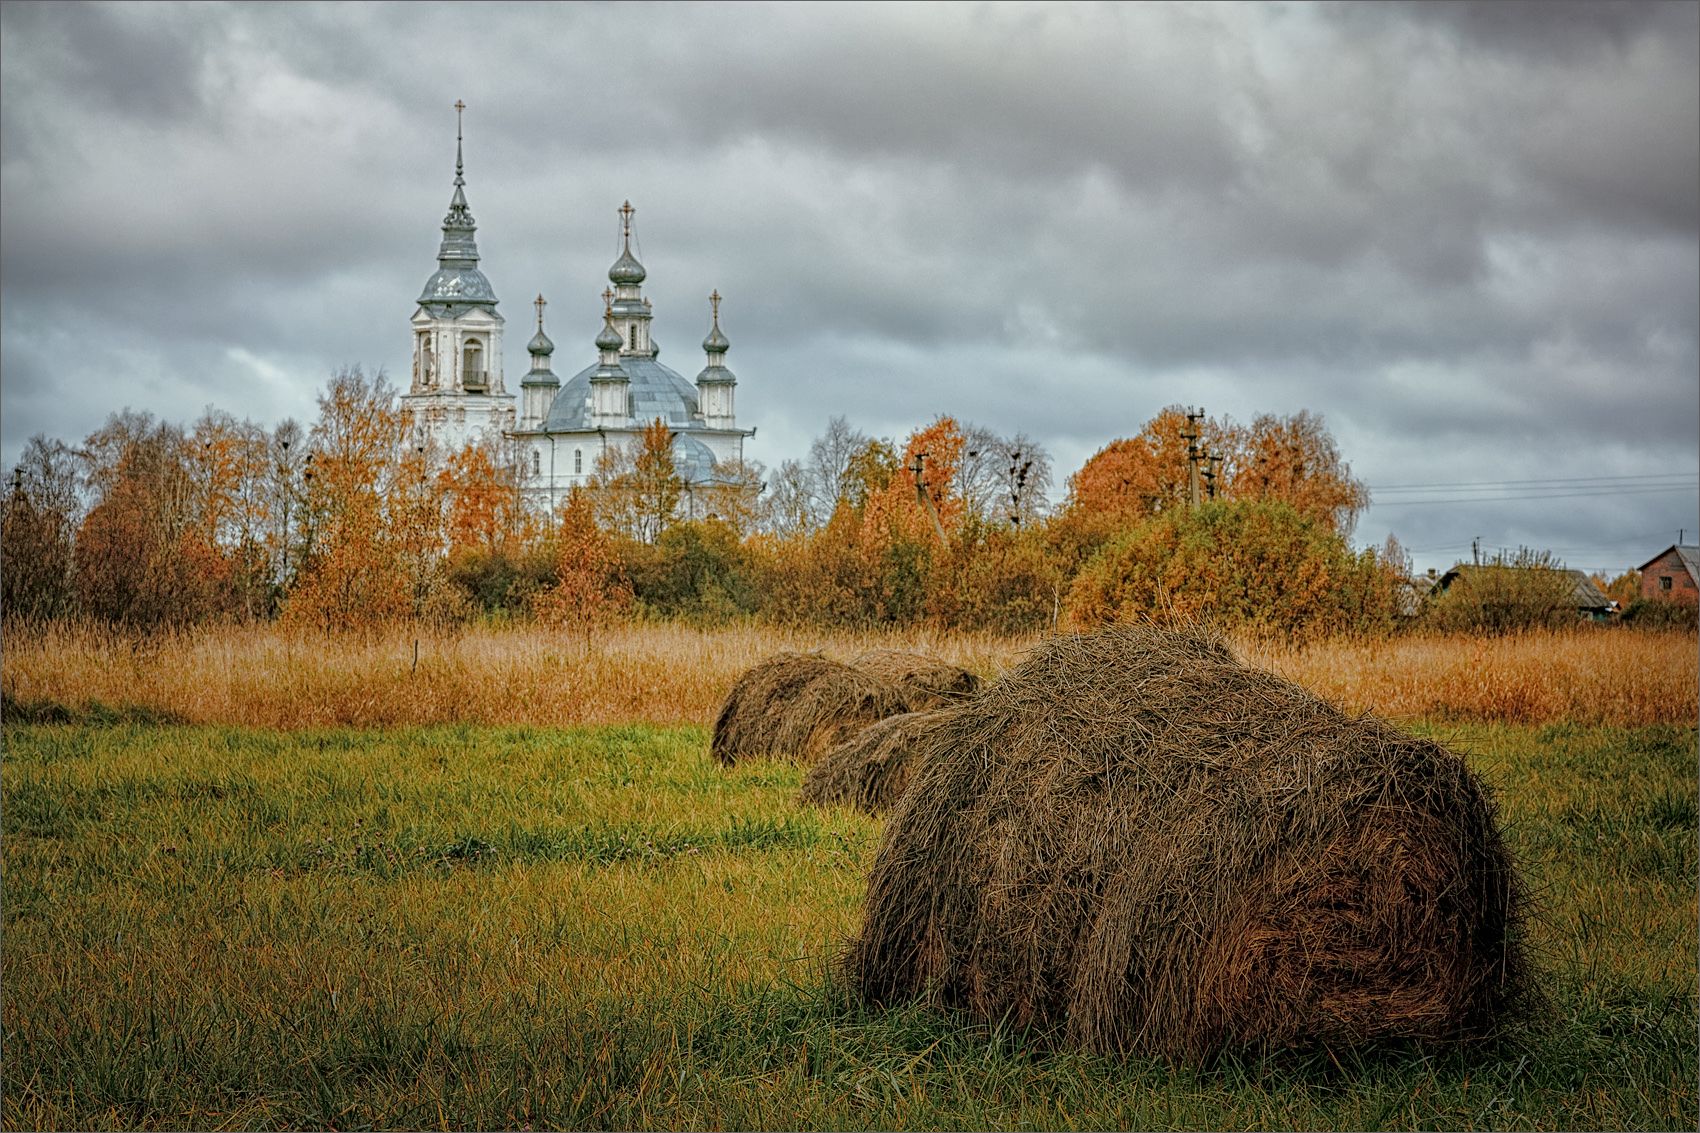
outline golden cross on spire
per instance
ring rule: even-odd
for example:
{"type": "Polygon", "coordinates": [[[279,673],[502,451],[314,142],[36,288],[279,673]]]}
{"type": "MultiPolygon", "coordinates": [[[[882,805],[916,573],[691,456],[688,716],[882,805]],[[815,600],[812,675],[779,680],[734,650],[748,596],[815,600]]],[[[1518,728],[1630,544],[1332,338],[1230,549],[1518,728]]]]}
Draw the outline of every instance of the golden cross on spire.
{"type": "Polygon", "coordinates": [[[546,301],[540,292],[534,303],[537,310],[537,318],[538,330],[541,332],[543,328],[543,314],[546,301]]]}
{"type": "Polygon", "coordinates": [[[614,294],[611,288],[605,288],[602,296],[605,302],[605,317],[611,317],[611,305],[614,294]]]}
{"type": "Polygon", "coordinates": [[[710,299],[713,314],[713,318],[716,324],[718,319],[718,309],[721,298],[716,288],[711,294],[710,299]]]}
{"type": "Polygon", "coordinates": [[[627,199],[618,211],[622,217],[622,229],[623,237],[629,241],[631,233],[631,217],[636,211],[627,199]]]}

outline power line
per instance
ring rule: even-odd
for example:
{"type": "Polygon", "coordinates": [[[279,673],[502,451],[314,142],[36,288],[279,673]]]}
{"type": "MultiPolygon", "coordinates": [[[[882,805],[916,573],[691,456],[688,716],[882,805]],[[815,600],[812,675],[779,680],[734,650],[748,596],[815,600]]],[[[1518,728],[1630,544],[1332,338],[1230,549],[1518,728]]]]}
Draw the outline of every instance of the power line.
{"type": "Polygon", "coordinates": [[[1565,486],[1602,485],[1609,482],[1693,480],[1694,476],[1684,473],[1626,475],[1467,482],[1439,482],[1419,484],[1370,485],[1371,492],[1433,490],[1442,489],[1501,489],[1526,486],[1565,486]]]}
{"type": "Polygon", "coordinates": [[[1643,485],[1533,494],[1487,495],[1424,499],[1413,499],[1378,501],[1372,496],[1370,508],[1392,508],[1447,504],[1522,502],[1532,501],[1661,494],[1700,491],[1700,480],[1692,483],[1665,486],[1657,485],[1643,485]]]}

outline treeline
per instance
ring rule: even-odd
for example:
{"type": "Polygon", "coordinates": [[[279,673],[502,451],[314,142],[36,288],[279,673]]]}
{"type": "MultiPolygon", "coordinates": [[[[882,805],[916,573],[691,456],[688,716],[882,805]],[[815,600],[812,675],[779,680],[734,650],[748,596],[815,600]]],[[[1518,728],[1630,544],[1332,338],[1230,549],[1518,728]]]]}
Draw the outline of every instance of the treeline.
{"type": "Polygon", "coordinates": [[[707,625],[746,619],[839,626],[927,626],[1021,632],[1131,618],[1185,619],[1300,636],[1389,630],[1411,614],[1408,564],[1396,545],[1357,553],[1347,539],[1368,498],[1316,415],[1262,416],[1245,426],[1164,409],[1135,436],[1110,443],[1067,481],[1062,502],[1051,508],[1052,460],[1039,443],[939,418],[899,442],[867,436],[836,417],[802,460],[721,469],[713,488],[687,486],[673,467],[670,433],[657,421],[630,451],[610,449],[588,487],[539,506],[520,465],[498,444],[436,454],[416,445],[389,381],[349,369],[328,382],[309,430],[287,421],[272,431],[212,410],[185,429],[129,411],[115,416],[77,447],[34,437],[6,486],[0,602],[8,619],[84,618],[132,629],[265,619],[332,632],[409,622],[538,621],[588,633],[620,618],[669,618],[707,625]],[[1192,507],[1195,469],[1208,471],[1209,497],[1192,507]]]}

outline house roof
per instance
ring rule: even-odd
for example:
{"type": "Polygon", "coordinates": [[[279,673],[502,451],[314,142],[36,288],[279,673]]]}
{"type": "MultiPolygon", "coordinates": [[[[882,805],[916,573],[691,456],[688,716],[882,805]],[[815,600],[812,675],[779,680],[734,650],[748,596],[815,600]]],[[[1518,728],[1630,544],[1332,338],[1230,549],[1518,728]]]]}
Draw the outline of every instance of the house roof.
{"type": "Polygon", "coordinates": [[[1611,601],[1584,571],[1572,569],[1531,567],[1495,567],[1460,564],[1445,572],[1435,584],[1431,593],[1439,593],[1446,590],[1454,581],[1488,569],[1547,570],[1568,577],[1572,586],[1571,599],[1576,608],[1583,610],[1605,610],[1611,608],[1611,601]]]}
{"type": "Polygon", "coordinates": [[[1655,562],[1674,551],[1692,579],[1700,586],[1700,546],[1690,545],[1671,545],[1635,569],[1643,571],[1655,562]]]}

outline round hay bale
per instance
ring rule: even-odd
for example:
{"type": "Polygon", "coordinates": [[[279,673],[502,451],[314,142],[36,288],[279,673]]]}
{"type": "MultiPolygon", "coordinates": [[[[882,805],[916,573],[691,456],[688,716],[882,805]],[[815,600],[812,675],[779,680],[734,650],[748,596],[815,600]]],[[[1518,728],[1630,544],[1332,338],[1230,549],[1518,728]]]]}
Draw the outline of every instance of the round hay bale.
{"type": "Polygon", "coordinates": [[[978,691],[981,682],[974,673],[944,661],[918,654],[891,650],[873,650],[862,653],[849,661],[852,666],[902,688],[907,696],[911,709],[917,711],[943,707],[963,701],[978,691]]]}
{"type": "Polygon", "coordinates": [[[781,653],[747,671],[733,686],[715,723],[711,746],[713,757],[728,767],[742,759],[761,758],[788,760],[806,765],[815,761],[821,754],[873,722],[910,710],[901,689],[857,669],[816,655],[781,653]]]}
{"type": "Polygon", "coordinates": [[[888,717],[860,731],[822,756],[805,774],[798,796],[799,804],[822,806],[845,804],[875,815],[890,809],[909,783],[914,764],[911,757],[917,737],[949,715],[952,709],[936,709],[888,717]]]}
{"type": "Polygon", "coordinates": [[[1446,1040],[1481,1036],[1526,1002],[1519,887],[1487,792],[1456,754],[1374,718],[1348,716],[1293,683],[1239,663],[1219,644],[1174,632],[1123,627],[1049,641],[972,703],[915,737],[915,777],[892,811],[870,877],[864,922],[845,959],[848,978],[869,1002],[888,1003],[925,995],[983,1018],[1044,1029],[1057,1043],[1092,1050],[1202,1059],[1224,1049],[1346,1044],[1408,1038],[1446,1040]]]}

